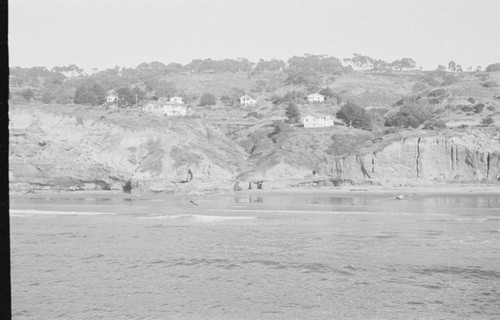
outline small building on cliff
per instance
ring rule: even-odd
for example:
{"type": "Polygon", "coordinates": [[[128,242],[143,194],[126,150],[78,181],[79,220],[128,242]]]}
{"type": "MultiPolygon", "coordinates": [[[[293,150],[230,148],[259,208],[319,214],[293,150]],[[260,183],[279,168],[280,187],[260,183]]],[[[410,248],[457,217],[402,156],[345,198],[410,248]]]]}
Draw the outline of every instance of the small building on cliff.
{"type": "Polygon", "coordinates": [[[312,93],[314,94],[309,94],[307,97],[308,102],[313,103],[320,103],[325,101],[325,96],[321,94],[317,93],[312,93]]]}
{"type": "Polygon", "coordinates": [[[240,99],[240,104],[246,107],[247,106],[253,106],[257,104],[257,101],[248,95],[244,94],[246,95],[241,96],[240,99]]]}
{"type": "Polygon", "coordinates": [[[119,98],[117,94],[113,93],[108,94],[105,98],[106,98],[106,103],[116,103],[118,102],[118,98],[119,98]]]}
{"type": "Polygon", "coordinates": [[[150,112],[161,115],[172,116],[188,116],[193,114],[192,110],[190,106],[182,104],[171,102],[155,101],[151,101],[143,105],[142,110],[146,112],[150,112]]]}
{"type": "Polygon", "coordinates": [[[301,122],[304,126],[306,128],[310,128],[327,127],[334,126],[334,117],[330,115],[329,115],[307,114],[307,115],[301,118],[301,122]]]}

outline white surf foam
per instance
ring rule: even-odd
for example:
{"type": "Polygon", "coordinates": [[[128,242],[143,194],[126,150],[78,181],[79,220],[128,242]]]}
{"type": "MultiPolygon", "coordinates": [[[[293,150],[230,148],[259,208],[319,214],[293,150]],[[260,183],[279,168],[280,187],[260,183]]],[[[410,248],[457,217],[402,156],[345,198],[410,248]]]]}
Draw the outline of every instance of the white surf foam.
{"type": "Polygon", "coordinates": [[[188,218],[193,216],[186,214],[181,214],[179,215],[167,215],[149,216],[142,216],[138,218],[140,219],[167,219],[184,218],[188,218]]]}
{"type": "Polygon", "coordinates": [[[82,215],[86,216],[103,215],[113,215],[117,213],[105,212],[92,212],[74,211],[70,211],[36,210],[27,210],[15,209],[11,209],[10,212],[10,216],[16,216],[39,215],[82,215]]]}

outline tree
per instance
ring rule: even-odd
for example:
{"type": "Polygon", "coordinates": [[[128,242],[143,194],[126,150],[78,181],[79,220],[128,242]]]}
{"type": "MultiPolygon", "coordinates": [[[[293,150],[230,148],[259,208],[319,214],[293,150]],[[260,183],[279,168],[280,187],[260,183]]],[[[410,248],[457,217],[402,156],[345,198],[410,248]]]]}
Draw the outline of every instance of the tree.
{"type": "Polygon", "coordinates": [[[399,60],[396,60],[391,64],[393,68],[398,70],[400,71],[404,69],[406,70],[413,69],[416,67],[416,63],[413,59],[409,58],[403,58],[399,60]]]}
{"type": "Polygon", "coordinates": [[[132,92],[136,98],[137,102],[139,102],[145,99],[145,93],[140,87],[136,86],[134,88],[133,86],[132,92]]]}
{"type": "Polygon", "coordinates": [[[136,100],[135,95],[132,90],[128,87],[123,87],[116,90],[116,92],[119,97],[119,105],[131,106],[135,104],[136,100]]]}
{"type": "MultiPolygon", "coordinates": [[[[491,72],[500,71],[500,63],[493,63],[495,64],[488,65],[485,70],[487,72],[491,72]]],[[[478,71],[480,71],[480,67],[478,65],[478,71]]]]}
{"type": "Polygon", "coordinates": [[[347,102],[340,110],[336,115],[338,119],[342,120],[349,126],[366,130],[371,130],[371,121],[370,117],[363,108],[348,100],[347,102]]]}
{"type": "Polygon", "coordinates": [[[165,72],[169,74],[176,74],[182,72],[184,69],[182,65],[183,64],[177,63],[169,63],[165,68],[165,72]]]}
{"type": "Polygon", "coordinates": [[[66,66],[56,66],[51,69],[52,72],[60,73],[66,77],[76,77],[81,76],[84,74],[84,70],[73,64],[66,66]]]}
{"type": "Polygon", "coordinates": [[[177,92],[177,88],[174,82],[164,81],[158,80],[154,78],[150,78],[145,81],[145,82],[147,90],[153,92],[156,97],[169,97],[175,95],[177,92]]]}
{"type": "Polygon", "coordinates": [[[444,77],[446,74],[446,67],[445,67],[442,65],[438,65],[437,69],[435,71],[436,76],[439,77],[444,78],[444,77]]]}
{"type": "Polygon", "coordinates": [[[453,71],[452,72],[456,71],[456,63],[454,61],[450,61],[448,65],[448,66],[449,71],[453,71]]]}
{"type": "Polygon", "coordinates": [[[74,102],[77,104],[95,105],[99,105],[105,102],[105,94],[104,90],[100,84],[92,81],[86,81],[78,86],[75,93],[75,98],[74,102]]]}
{"type": "Polygon", "coordinates": [[[216,100],[215,96],[209,93],[203,93],[203,94],[200,99],[199,104],[199,106],[215,105],[216,101],[216,100]]]}
{"type": "Polygon", "coordinates": [[[335,95],[331,88],[327,87],[319,91],[319,93],[323,95],[328,99],[329,99],[335,96],[335,95]]]}
{"type": "Polygon", "coordinates": [[[295,104],[294,103],[290,103],[286,109],[286,110],[285,114],[288,119],[287,122],[290,123],[297,123],[300,121],[300,117],[301,115],[299,110],[295,104]]]}
{"type": "Polygon", "coordinates": [[[258,63],[256,65],[254,69],[254,73],[269,72],[282,71],[285,67],[285,62],[281,60],[275,59],[274,59],[267,61],[263,59],[260,59],[258,63]]]}
{"type": "Polygon", "coordinates": [[[56,92],[57,88],[53,86],[48,86],[48,85],[44,87],[41,93],[41,101],[46,104],[48,104],[52,102],[56,97],[56,92]]]}

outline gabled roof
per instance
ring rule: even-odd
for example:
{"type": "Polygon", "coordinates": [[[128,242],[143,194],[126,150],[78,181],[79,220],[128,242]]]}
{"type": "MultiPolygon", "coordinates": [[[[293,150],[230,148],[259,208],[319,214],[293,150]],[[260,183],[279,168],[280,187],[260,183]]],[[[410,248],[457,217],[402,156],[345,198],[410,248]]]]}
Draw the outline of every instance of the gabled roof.
{"type": "Polygon", "coordinates": [[[184,107],[189,108],[190,106],[186,104],[182,104],[174,102],[166,101],[158,101],[152,100],[145,103],[144,106],[151,104],[157,105],[160,106],[180,106],[184,107]]]}
{"type": "Polygon", "coordinates": [[[308,113],[301,117],[301,119],[303,119],[309,116],[311,116],[317,118],[325,118],[329,117],[333,119],[333,120],[337,120],[336,119],[334,116],[327,114],[308,113]]]}
{"type": "Polygon", "coordinates": [[[306,96],[309,97],[316,96],[325,97],[325,96],[319,93],[313,93],[306,96]]]}
{"type": "Polygon", "coordinates": [[[245,98],[249,98],[254,99],[252,97],[247,94],[246,94],[242,96],[241,95],[240,99],[245,98]]]}

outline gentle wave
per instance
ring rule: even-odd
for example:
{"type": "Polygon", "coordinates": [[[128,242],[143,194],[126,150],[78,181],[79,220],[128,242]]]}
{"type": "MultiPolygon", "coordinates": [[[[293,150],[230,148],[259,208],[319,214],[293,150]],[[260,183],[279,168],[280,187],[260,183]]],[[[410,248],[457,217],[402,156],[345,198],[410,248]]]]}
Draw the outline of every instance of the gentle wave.
{"type": "Polygon", "coordinates": [[[444,274],[457,275],[462,276],[468,278],[479,278],[489,280],[496,280],[500,279],[500,271],[495,270],[491,270],[478,267],[466,267],[444,266],[438,266],[431,268],[422,268],[413,271],[416,273],[428,275],[439,274],[444,274]]]}
{"type": "Polygon", "coordinates": [[[148,217],[140,217],[140,219],[171,219],[188,218],[193,219],[197,221],[206,222],[228,221],[231,220],[249,220],[254,219],[257,217],[247,216],[219,216],[201,215],[182,214],[178,215],[163,215],[148,217]]]}
{"type": "Polygon", "coordinates": [[[10,216],[15,216],[38,215],[83,215],[87,216],[102,215],[113,215],[117,213],[105,212],[100,212],[66,211],[57,211],[35,210],[28,210],[12,209],[8,212],[10,212],[10,216]]]}
{"type": "Polygon", "coordinates": [[[365,211],[357,211],[323,210],[284,210],[262,209],[208,209],[208,211],[227,212],[244,212],[267,213],[284,213],[307,214],[316,213],[339,214],[361,214],[380,215],[415,215],[438,216],[448,216],[451,214],[441,213],[426,213],[424,214],[416,212],[413,213],[409,212],[387,212],[365,211]]]}
{"type": "Polygon", "coordinates": [[[197,215],[192,215],[193,218],[199,221],[206,222],[224,221],[231,220],[249,220],[254,219],[257,217],[247,216],[217,216],[197,215]]]}

